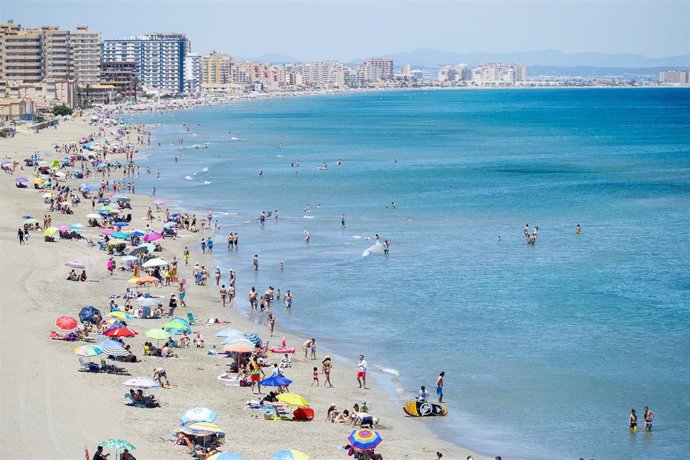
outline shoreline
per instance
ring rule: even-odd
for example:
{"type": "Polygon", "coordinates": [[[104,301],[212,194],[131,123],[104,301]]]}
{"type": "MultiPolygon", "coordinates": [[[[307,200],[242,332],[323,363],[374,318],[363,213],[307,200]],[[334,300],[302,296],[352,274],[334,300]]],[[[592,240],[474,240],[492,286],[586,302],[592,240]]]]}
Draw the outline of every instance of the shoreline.
{"type": "MultiPolygon", "coordinates": [[[[11,178],[29,173],[24,171],[0,181],[5,204],[1,230],[3,251],[13,263],[3,263],[2,270],[8,293],[2,313],[2,321],[12,332],[0,338],[3,351],[33,336],[35,343],[25,345],[34,352],[16,359],[3,352],[3,370],[17,376],[15,381],[2,386],[5,393],[16,395],[16,401],[3,400],[3,412],[13,415],[2,422],[2,432],[10,441],[8,447],[14,452],[25,452],[27,457],[75,458],[87,444],[91,453],[102,438],[122,436],[139,447],[134,453],[141,458],[188,458],[183,448],[169,445],[159,439],[179,424],[178,413],[195,400],[219,411],[219,424],[228,431],[226,448],[253,458],[262,458],[281,443],[304,450],[316,458],[347,458],[334,447],[343,444],[350,427],[323,423],[323,412],[332,399],[343,409],[366,396],[372,413],[382,418],[381,432],[385,441],[378,450],[388,459],[414,453],[413,458],[427,457],[439,449],[448,459],[469,455],[483,457],[438,438],[424,425],[430,435],[421,441],[413,439],[420,434],[418,421],[405,418],[377,385],[367,392],[355,394],[353,363],[337,361],[333,369],[334,391],[306,387],[310,362],[295,355],[295,366],[287,375],[295,379],[295,391],[305,394],[318,414],[309,424],[296,424],[287,434],[271,422],[248,418],[241,407],[249,395],[241,390],[223,388],[213,377],[219,372],[218,359],[193,349],[179,351],[181,358],[165,364],[172,379],[179,387],[175,390],[157,390],[164,408],[148,410],[123,407],[120,401],[123,377],[80,373],[70,345],[51,341],[48,337],[54,318],[60,314],[74,315],[81,305],[95,305],[103,310],[108,294],[123,291],[127,274],[119,273],[110,279],[105,272],[103,254],[79,241],[63,241],[46,246],[39,234],[33,234],[30,246],[18,246],[15,229],[24,214],[39,216],[45,214],[45,206],[34,191],[14,189],[11,178]],[[87,265],[93,283],[75,284],[63,280],[62,263],[77,257],[87,265]],[[73,413],[72,404],[76,399],[83,406],[107,413],[112,427],[85,427],[80,413],[73,413]],[[267,432],[268,438],[261,446],[249,446],[250,442],[243,443],[257,430],[267,432]],[[8,306],[25,304],[28,297],[32,303],[23,316],[10,314],[8,306]],[[290,433],[303,434],[306,439],[295,442],[290,433]],[[29,435],[42,430],[42,443],[29,435]],[[129,426],[131,416],[143,426],[129,426]],[[203,367],[195,370],[185,368],[185,363],[203,367]],[[52,289],[34,289],[47,283],[52,289]],[[37,371],[46,379],[35,379],[37,371]],[[99,380],[107,380],[107,384],[97,385],[99,380]]],[[[66,137],[76,140],[94,127],[77,120],[62,123],[57,129],[34,134],[19,132],[14,140],[0,142],[2,157],[10,155],[20,161],[36,150],[46,150],[57,157],[48,146],[54,142],[64,143],[66,137]]],[[[194,315],[202,319],[211,315],[231,318],[231,327],[261,329],[239,310],[223,311],[216,296],[207,289],[189,286],[194,315]]],[[[132,213],[138,227],[149,197],[134,194],[132,213]]],[[[173,241],[163,240],[167,258],[180,254],[181,245],[192,240],[186,236],[173,241]]],[[[59,225],[82,220],[88,204],[85,200],[73,216],[53,215],[59,225]]],[[[159,361],[145,358],[143,363],[125,365],[135,375],[149,375],[151,366],[159,361]]],[[[142,331],[156,325],[148,320],[131,320],[131,328],[142,331]]],[[[219,342],[213,336],[217,328],[201,326],[208,344],[219,342]]],[[[211,265],[210,258],[193,251],[193,260],[211,265]]],[[[137,353],[144,338],[142,334],[130,342],[137,353]]],[[[299,339],[279,331],[299,350],[299,339]]],[[[171,289],[153,288],[162,293],[171,289]]]]}

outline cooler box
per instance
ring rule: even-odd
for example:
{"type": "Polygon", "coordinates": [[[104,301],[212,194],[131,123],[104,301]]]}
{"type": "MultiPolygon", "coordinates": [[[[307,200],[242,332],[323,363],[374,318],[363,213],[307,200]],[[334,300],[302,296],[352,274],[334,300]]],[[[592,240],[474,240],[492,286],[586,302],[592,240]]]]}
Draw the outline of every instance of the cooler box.
{"type": "Polygon", "coordinates": [[[293,413],[293,420],[308,421],[313,420],[314,416],[314,412],[313,408],[309,407],[302,407],[296,409],[293,413]]]}

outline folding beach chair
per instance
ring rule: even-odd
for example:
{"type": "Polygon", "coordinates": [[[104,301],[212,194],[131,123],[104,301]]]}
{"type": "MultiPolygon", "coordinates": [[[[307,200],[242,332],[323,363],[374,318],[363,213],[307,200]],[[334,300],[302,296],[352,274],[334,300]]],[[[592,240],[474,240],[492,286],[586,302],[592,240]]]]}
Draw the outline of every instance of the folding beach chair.
{"type": "Polygon", "coordinates": [[[197,322],[192,312],[187,312],[187,316],[190,325],[194,325],[198,323],[197,322]]]}

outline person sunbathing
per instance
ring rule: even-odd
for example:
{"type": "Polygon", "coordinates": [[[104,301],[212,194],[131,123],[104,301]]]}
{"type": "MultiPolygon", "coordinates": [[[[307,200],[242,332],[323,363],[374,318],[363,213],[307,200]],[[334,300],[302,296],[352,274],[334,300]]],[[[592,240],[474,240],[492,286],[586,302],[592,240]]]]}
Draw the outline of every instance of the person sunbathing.
{"type": "Polygon", "coordinates": [[[87,275],[85,271],[86,270],[83,270],[79,278],[80,281],[82,282],[86,282],[87,280],[87,275]]]}
{"type": "Polygon", "coordinates": [[[169,347],[166,342],[166,344],[160,351],[160,356],[166,358],[178,357],[173,353],[173,349],[169,347]]]}

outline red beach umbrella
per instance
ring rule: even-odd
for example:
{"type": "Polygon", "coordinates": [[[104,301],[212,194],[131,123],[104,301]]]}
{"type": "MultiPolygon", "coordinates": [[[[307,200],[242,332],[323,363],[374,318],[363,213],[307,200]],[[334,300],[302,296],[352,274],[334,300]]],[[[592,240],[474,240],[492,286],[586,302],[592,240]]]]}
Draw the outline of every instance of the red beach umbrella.
{"type": "Polygon", "coordinates": [[[76,328],[79,322],[75,318],[67,316],[61,316],[56,319],[55,324],[57,327],[63,330],[71,330],[76,328]]]}
{"type": "Polygon", "coordinates": [[[126,327],[120,327],[119,328],[115,328],[108,330],[103,334],[110,337],[133,337],[139,333],[135,331],[126,327]]]}

